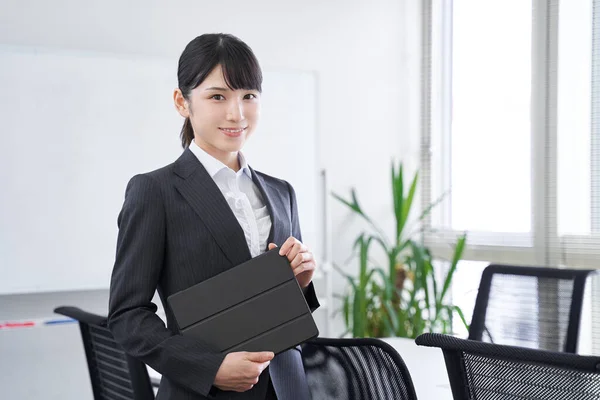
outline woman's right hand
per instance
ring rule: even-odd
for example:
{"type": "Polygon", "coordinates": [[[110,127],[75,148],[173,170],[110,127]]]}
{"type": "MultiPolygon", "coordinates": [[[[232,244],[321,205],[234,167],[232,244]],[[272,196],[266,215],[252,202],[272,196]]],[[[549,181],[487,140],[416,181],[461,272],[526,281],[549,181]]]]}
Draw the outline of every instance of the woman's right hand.
{"type": "Polygon", "coordinates": [[[274,357],[274,352],[234,352],[226,355],[216,375],[213,385],[222,390],[229,391],[244,392],[251,389],[258,381],[260,375],[274,357]]]}

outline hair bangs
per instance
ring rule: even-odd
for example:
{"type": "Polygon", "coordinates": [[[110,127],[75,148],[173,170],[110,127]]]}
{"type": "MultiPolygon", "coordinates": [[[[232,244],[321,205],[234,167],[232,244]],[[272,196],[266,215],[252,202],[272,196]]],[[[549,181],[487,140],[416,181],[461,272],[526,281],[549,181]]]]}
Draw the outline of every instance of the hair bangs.
{"type": "Polygon", "coordinates": [[[248,90],[256,90],[262,93],[262,73],[257,60],[251,51],[240,46],[230,46],[223,48],[219,63],[221,65],[225,83],[233,90],[243,89],[248,90]]]}

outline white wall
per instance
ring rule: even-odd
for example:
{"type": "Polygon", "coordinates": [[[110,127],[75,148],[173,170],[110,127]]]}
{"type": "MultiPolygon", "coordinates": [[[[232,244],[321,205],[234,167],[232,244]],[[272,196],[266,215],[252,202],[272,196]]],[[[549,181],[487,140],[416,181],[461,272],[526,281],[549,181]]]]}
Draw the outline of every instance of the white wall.
{"type": "MultiPolygon", "coordinates": [[[[357,188],[364,207],[376,218],[390,217],[389,165],[391,157],[404,160],[411,171],[418,165],[418,152],[420,60],[420,2],[416,0],[324,0],[283,1],[269,0],[241,1],[157,0],[101,1],[57,0],[50,2],[39,0],[3,0],[0,9],[0,43],[6,44],[56,47],[92,51],[165,57],[172,58],[174,75],[179,55],[184,47],[193,37],[206,32],[229,32],[238,36],[252,47],[264,67],[300,69],[316,71],[319,81],[318,109],[319,159],[322,167],[327,169],[332,190],[345,195],[352,185],[357,188]]],[[[356,221],[348,220],[349,213],[337,203],[332,203],[333,233],[333,258],[339,265],[348,257],[353,240],[360,228],[356,221]]],[[[336,290],[341,290],[344,282],[336,276],[336,290]]],[[[342,327],[337,320],[334,331],[341,333],[342,327]]],[[[177,140],[178,132],[173,132],[173,140],[177,140]]],[[[26,144],[32,138],[22,138],[26,144]]],[[[392,229],[391,218],[387,226],[392,229]]]]}
{"type": "MultiPolygon", "coordinates": [[[[231,32],[251,45],[264,67],[279,67],[317,71],[320,86],[318,118],[320,141],[319,163],[328,171],[332,190],[345,194],[350,186],[356,186],[367,209],[377,217],[387,216],[390,210],[389,165],[391,156],[404,160],[413,168],[418,164],[419,81],[420,44],[419,40],[420,2],[413,0],[311,0],[288,2],[272,0],[215,2],[211,1],[179,0],[166,3],[158,0],[101,1],[58,0],[51,2],[36,0],[3,0],[0,10],[0,42],[6,44],[47,46],[96,51],[168,57],[173,59],[174,75],[178,57],[189,40],[204,32],[231,32]]],[[[332,206],[333,226],[333,258],[339,263],[346,259],[356,229],[344,223],[347,212],[335,202],[332,206]]]]}

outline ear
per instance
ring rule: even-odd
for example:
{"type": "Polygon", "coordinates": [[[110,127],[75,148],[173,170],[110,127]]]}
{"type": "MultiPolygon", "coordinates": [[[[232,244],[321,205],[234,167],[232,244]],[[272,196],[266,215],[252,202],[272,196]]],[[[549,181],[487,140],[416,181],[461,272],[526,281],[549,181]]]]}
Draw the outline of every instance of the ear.
{"type": "Polygon", "coordinates": [[[190,114],[189,110],[189,106],[188,102],[184,97],[180,89],[176,87],[173,94],[174,104],[177,111],[182,117],[187,118],[188,118],[190,114]]]}

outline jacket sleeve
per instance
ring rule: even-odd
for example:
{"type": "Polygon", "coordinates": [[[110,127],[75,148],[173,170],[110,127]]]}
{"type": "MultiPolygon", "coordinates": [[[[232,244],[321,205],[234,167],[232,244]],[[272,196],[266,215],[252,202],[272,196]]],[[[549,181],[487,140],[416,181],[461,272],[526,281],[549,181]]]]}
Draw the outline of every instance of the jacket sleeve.
{"type": "MultiPolygon", "coordinates": [[[[299,220],[297,204],[295,192],[293,188],[290,184],[286,182],[288,187],[290,198],[291,217],[292,227],[292,234],[294,237],[302,242],[302,238],[299,220]]],[[[320,305],[315,291],[313,281],[307,287],[303,289],[304,295],[311,312],[314,312],[320,305]]]]}
{"type": "Polygon", "coordinates": [[[151,176],[137,175],[131,179],[127,187],[124,204],[118,218],[119,231],[117,240],[116,259],[111,278],[108,325],[117,342],[121,344],[126,352],[142,361],[172,381],[204,396],[209,396],[217,372],[225,356],[205,344],[171,332],[156,314],[157,308],[151,301],[155,293],[162,270],[165,253],[166,225],[166,214],[160,189],[151,176]]]}

